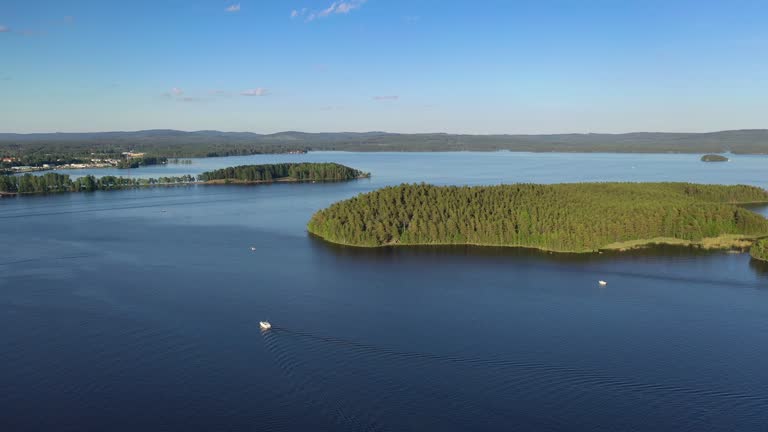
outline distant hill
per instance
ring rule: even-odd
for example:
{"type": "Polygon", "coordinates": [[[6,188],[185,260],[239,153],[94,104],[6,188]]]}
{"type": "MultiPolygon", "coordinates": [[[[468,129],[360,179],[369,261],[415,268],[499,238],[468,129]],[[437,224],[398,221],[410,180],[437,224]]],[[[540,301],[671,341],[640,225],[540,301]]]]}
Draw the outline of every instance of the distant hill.
{"type": "Polygon", "coordinates": [[[360,151],[494,151],[500,150],[542,152],[703,153],[717,153],[768,154],[768,129],[754,130],[739,130],[704,133],[660,133],[648,132],[617,134],[486,135],[470,135],[437,133],[403,134],[380,132],[352,133],[308,133],[291,131],[272,134],[262,134],[243,132],[152,130],[129,132],[0,134],[0,155],[11,156],[76,155],[81,156],[93,153],[104,154],[118,154],[125,151],[145,152],[151,155],[169,157],[197,157],[323,150],[360,151]]]}

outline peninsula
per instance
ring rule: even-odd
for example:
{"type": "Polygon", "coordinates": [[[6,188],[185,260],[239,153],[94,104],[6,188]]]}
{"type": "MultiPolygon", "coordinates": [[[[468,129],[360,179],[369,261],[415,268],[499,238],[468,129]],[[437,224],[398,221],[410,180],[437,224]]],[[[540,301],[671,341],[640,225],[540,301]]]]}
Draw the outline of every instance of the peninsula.
{"type": "Polygon", "coordinates": [[[96,177],[91,175],[83,176],[73,180],[68,174],[48,173],[41,175],[26,174],[17,176],[9,175],[0,176],[0,193],[7,196],[14,195],[71,192],[84,192],[100,190],[112,190],[159,186],[203,184],[207,185],[240,183],[250,184],[280,182],[339,181],[370,177],[370,174],[335,163],[283,163],[232,167],[203,173],[196,178],[190,175],[154,178],[131,178],[111,176],[96,177]]]}
{"type": "Polygon", "coordinates": [[[407,184],[385,188],[340,202],[316,213],[308,223],[308,231],[332,243],[365,247],[412,245],[448,245],[455,244],[536,248],[556,252],[593,252],[603,249],[628,249],[650,244],[667,243],[716,248],[749,247],[756,238],[768,235],[768,221],[763,216],[736,205],[743,203],[768,202],[768,191],[752,186],[703,185],[684,183],[577,183],[547,185],[527,184],[469,187],[443,187],[424,184],[407,184]]]}

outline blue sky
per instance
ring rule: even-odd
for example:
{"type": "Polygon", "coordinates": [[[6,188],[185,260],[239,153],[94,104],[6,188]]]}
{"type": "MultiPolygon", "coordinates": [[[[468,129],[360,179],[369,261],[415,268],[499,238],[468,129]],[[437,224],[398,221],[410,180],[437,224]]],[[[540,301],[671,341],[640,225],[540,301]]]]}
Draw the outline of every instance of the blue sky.
{"type": "Polygon", "coordinates": [[[488,133],[530,133],[662,131],[701,131],[768,127],[768,1],[649,0],[572,1],[300,0],[35,0],[1,0],[0,5],[0,132],[27,132],[131,130],[158,128],[268,132],[287,130],[488,133]]]}

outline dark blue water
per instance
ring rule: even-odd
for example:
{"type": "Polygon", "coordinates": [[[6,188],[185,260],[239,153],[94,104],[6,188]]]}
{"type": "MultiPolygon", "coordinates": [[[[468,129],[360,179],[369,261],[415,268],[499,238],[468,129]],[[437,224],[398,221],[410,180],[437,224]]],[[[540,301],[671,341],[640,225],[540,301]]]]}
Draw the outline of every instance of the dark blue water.
{"type": "MultiPolygon", "coordinates": [[[[0,430],[210,431],[215,430],[333,431],[588,430],[767,430],[768,418],[768,268],[743,255],[672,248],[600,255],[555,255],[526,250],[464,247],[363,250],[333,246],[308,236],[304,225],[314,211],[341,199],[388,184],[421,180],[444,184],[487,184],[516,181],[637,180],[684,180],[718,183],[747,183],[767,186],[764,168],[768,158],[742,157],[729,164],[705,165],[685,155],[374,154],[305,154],[303,160],[336,160],[374,173],[373,179],[345,183],[178,187],[0,200],[0,430]],[[257,321],[269,318],[276,328],[262,334],[257,321]],[[608,287],[599,288],[597,279],[607,279],[608,287]]],[[[243,157],[248,162],[266,162],[290,156],[243,157]]],[[[203,163],[229,165],[242,163],[231,158],[203,163]]]]}

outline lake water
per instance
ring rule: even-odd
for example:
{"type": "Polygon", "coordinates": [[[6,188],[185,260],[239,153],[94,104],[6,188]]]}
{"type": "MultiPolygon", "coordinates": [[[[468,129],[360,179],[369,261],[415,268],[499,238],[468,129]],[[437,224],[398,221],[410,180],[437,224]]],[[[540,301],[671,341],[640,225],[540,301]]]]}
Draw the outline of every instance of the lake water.
{"type": "Polygon", "coordinates": [[[765,431],[768,425],[768,268],[745,255],[674,248],[596,255],[556,255],[516,249],[458,247],[362,250],[329,245],[306,234],[305,225],[313,212],[336,201],[386,185],[422,181],[440,184],[496,184],[501,182],[666,181],[768,185],[768,157],[736,155],[730,163],[704,164],[694,155],[537,154],[503,153],[317,153],[194,160],[193,165],[173,165],[130,170],[133,176],[193,174],[222,166],[283,161],[334,161],[372,172],[373,178],[342,183],[241,186],[192,186],[0,199],[0,243],[5,248],[0,267],[0,430],[221,431],[428,431],[590,430],[765,431]],[[263,334],[257,326],[261,319],[270,319],[276,328],[263,334]]]}

